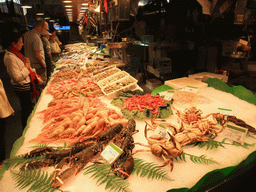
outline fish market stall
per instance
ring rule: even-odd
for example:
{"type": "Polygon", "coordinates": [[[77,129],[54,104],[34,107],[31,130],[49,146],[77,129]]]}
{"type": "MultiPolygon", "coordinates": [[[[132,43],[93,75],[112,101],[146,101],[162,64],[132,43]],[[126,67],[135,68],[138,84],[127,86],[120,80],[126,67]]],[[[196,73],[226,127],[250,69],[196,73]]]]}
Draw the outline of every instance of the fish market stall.
{"type": "Polygon", "coordinates": [[[88,61],[82,59],[84,52],[81,57],[69,62],[62,58],[56,64],[56,68],[49,82],[45,88],[29,120],[26,128],[21,138],[17,140],[12,149],[11,158],[6,161],[1,170],[0,190],[5,191],[68,191],[73,192],[92,191],[185,191],[189,189],[193,191],[204,191],[238,174],[242,169],[246,170],[256,159],[256,135],[255,126],[256,108],[254,104],[235,94],[235,90],[228,92],[216,86],[212,79],[208,84],[195,91],[195,87],[186,87],[175,89],[167,85],[160,87],[157,92],[145,94],[132,76],[113,65],[106,65],[101,63],[96,66],[87,66],[88,61]]]}

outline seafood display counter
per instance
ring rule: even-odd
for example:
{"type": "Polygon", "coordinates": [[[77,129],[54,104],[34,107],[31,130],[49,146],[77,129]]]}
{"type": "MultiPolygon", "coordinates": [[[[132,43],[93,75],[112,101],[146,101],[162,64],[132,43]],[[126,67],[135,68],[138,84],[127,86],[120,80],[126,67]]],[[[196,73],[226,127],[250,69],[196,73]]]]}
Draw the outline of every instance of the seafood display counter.
{"type": "Polygon", "coordinates": [[[113,82],[117,84],[116,75],[125,76],[120,79],[126,79],[126,73],[117,72],[114,76],[109,76],[97,81],[96,74],[102,73],[104,68],[93,70],[89,72],[84,68],[71,67],[67,65],[55,71],[50,81],[44,90],[29,120],[26,128],[21,138],[16,141],[12,149],[11,158],[6,161],[1,170],[0,191],[68,191],[72,192],[95,191],[145,191],[149,192],[162,191],[205,191],[249,168],[256,161],[256,141],[255,128],[256,106],[253,104],[239,98],[233,94],[218,90],[212,87],[205,87],[200,89],[195,93],[191,93],[173,90],[165,90],[163,96],[146,94],[132,86],[128,89],[116,90],[115,94],[110,95],[104,94],[104,88],[113,82]]]}

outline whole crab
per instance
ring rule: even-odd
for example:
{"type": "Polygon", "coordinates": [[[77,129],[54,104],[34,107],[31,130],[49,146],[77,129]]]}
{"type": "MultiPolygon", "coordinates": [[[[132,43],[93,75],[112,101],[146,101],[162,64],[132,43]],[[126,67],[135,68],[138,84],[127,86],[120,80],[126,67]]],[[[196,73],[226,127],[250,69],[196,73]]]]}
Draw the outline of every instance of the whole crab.
{"type": "Polygon", "coordinates": [[[196,121],[200,119],[202,119],[201,113],[202,114],[203,112],[199,109],[195,108],[197,107],[192,107],[190,108],[186,108],[184,111],[184,113],[178,110],[174,108],[174,110],[176,110],[176,113],[181,120],[182,121],[186,124],[190,124],[192,122],[196,121]]]}
{"type": "Polygon", "coordinates": [[[163,167],[167,165],[168,164],[170,164],[171,170],[172,172],[173,168],[173,161],[170,159],[180,156],[183,152],[183,150],[179,142],[176,141],[174,137],[170,134],[168,133],[170,138],[169,140],[160,135],[153,135],[149,137],[147,135],[147,124],[146,124],[144,133],[149,145],[147,145],[140,143],[135,143],[143,146],[148,147],[151,149],[149,150],[136,150],[133,154],[137,153],[138,152],[150,152],[154,155],[158,157],[161,157],[164,161],[163,165],[162,165],[158,167],[163,167]]]}

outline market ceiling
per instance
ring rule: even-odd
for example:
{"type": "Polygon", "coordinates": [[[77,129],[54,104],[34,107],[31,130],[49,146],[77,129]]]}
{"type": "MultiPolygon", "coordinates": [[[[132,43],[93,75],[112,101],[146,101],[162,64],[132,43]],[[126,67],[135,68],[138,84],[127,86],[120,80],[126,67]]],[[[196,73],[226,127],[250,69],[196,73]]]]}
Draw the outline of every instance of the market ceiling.
{"type": "Polygon", "coordinates": [[[27,15],[27,19],[29,24],[33,25],[35,19],[39,17],[46,19],[49,22],[59,22],[60,25],[68,25],[71,23],[77,23],[77,21],[81,19],[83,15],[89,7],[90,4],[92,4],[92,0],[22,0],[22,5],[30,6],[31,7],[26,9],[27,15]]]}
{"type": "Polygon", "coordinates": [[[90,4],[91,5],[94,3],[90,0],[60,0],[62,6],[64,10],[65,14],[69,21],[69,22],[73,22],[75,23],[79,21],[88,9],[90,4]]]}

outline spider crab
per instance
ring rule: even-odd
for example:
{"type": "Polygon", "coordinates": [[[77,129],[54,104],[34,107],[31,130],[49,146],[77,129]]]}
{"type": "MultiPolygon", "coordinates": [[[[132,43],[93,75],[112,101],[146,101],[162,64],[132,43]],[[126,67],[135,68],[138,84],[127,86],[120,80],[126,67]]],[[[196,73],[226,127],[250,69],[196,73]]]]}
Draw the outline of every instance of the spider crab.
{"type": "Polygon", "coordinates": [[[195,107],[187,108],[182,112],[178,110],[173,107],[173,108],[176,112],[176,113],[183,123],[184,122],[186,124],[190,124],[191,122],[196,121],[203,118],[201,115],[203,112],[199,109],[198,109],[195,107]]]}
{"type": "Polygon", "coordinates": [[[153,135],[149,137],[147,135],[147,125],[146,123],[144,135],[148,142],[148,145],[147,145],[140,143],[134,143],[137,144],[150,148],[150,150],[136,150],[133,154],[137,153],[138,152],[150,152],[154,155],[158,157],[161,157],[164,161],[164,163],[158,167],[163,167],[169,164],[170,164],[171,170],[172,172],[173,168],[173,161],[170,159],[180,156],[183,152],[183,150],[179,142],[177,142],[175,138],[170,134],[168,133],[170,138],[169,140],[160,135],[153,135]]]}

